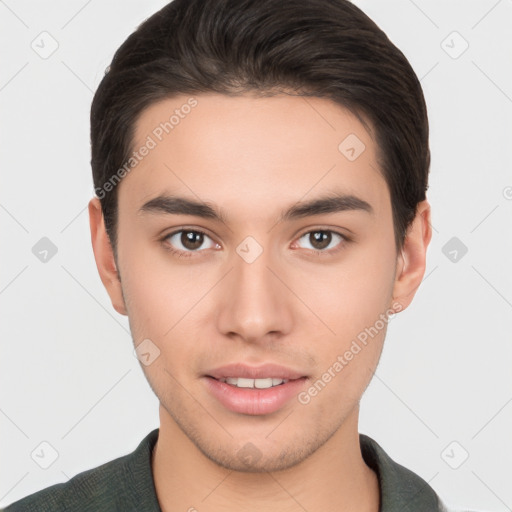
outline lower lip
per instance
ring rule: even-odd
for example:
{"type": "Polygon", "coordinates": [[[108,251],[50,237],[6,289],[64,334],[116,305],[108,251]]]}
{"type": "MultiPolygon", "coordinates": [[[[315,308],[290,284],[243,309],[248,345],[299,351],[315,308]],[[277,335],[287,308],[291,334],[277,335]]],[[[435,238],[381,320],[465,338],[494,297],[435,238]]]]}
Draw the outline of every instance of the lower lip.
{"type": "Polygon", "coordinates": [[[277,411],[298,394],[304,386],[307,379],[304,377],[299,379],[291,380],[284,384],[265,389],[241,388],[219,381],[211,377],[205,377],[205,382],[209,391],[225,407],[234,412],[251,415],[263,415],[270,414],[277,411]]]}

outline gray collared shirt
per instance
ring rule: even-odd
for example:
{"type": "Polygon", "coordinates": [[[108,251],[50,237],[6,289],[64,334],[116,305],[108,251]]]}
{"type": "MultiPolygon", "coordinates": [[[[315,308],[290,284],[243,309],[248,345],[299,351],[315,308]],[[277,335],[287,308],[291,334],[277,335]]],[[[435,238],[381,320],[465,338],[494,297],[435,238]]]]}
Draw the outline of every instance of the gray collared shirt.
{"type": "MultiPolygon", "coordinates": [[[[161,512],[157,498],[151,468],[151,454],[158,437],[159,429],[155,429],[146,436],[132,453],[115,459],[97,467],[78,474],[67,482],[53,485],[32,494],[2,509],[6,512],[91,512],[111,511],[128,512],[132,511],[161,512]]],[[[360,444],[363,457],[367,465],[375,471],[378,477],[380,492],[380,505],[379,512],[447,512],[448,510],[429,484],[418,475],[392,460],[378,443],[368,436],[360,433],[360,444]]]]}

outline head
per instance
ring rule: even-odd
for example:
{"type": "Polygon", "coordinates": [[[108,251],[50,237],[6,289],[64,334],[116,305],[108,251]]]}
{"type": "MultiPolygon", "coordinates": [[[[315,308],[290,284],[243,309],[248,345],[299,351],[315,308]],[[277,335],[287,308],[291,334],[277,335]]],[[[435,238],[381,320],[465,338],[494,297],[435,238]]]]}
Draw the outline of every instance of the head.
{"type": "Polygon", "coordinates": [[[426,249],[431,237],[426,193],[429,167],[428,122],[421,85],[405,57],[364,13],[346,0],[175,0],[141,24],[119,48],[94,97],[91,112],[92,170],[97,197],[90,202],[91,233],[98,269],[116,310],[128,316],[135,345],[149,342],[157,358],[143,369],[161,404],[161,410],[207,458],[232,469],[265,470],[290,467],[314,453],[347,424],[354,425],[360,399],[378,363],[390,315],[408,306],[424,274],[426,249]],[[271,362],[294,370],[304,377],[296,399],[267,414],[231,411],[212,396],[209,380],[217,368],[234,362],[255,366],[271,362]],[[250,441],[260,454],[249,466],[237,454],[250,441]],[[275,428],[293,409],[294,434],[275,428]]]}

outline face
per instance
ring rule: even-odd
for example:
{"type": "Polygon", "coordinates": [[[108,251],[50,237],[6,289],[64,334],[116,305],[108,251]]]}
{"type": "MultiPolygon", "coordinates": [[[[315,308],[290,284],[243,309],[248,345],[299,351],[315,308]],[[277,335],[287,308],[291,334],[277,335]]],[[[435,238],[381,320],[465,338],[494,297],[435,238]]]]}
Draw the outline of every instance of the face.
{"type": "MultiPolygon", "coordinates": [[[[409,280],[403,291],[400,279],[404,261],[396,252],[389,190],[378,168],[373,135],[349,112],[329,100],[281,95],[264,98],[203,94],[166,99],[145,110],[137,123],[133,149],[150,148],[118,186],[118,283],[111,279],[107,287],[117,310],[128,315],[135,346],[141,344],[146,360],[142,367],[161,404],[162,421],[175,422],[202,453],[225,468],[245,471],[273,471],[290,467],[310,456],[357,417],[359,401],[377,365],[382,348],[389,313],[406,307],[418,278],[409,280]]],[[[412,268],[419,262],[411,257],[412,268]]]]}

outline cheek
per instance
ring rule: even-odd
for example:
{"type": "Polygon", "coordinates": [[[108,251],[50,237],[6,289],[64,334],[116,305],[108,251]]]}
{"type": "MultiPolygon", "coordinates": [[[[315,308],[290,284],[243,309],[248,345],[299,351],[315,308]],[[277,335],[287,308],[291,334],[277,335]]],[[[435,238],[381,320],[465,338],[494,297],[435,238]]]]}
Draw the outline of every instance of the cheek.
{"type": "Polygon", "coordinates": [[[394,252],[387,248],[374,247],[357,249],[349,253],[339,264],[322,267],[318,266],[313,272],[306,268],[294,277],[294,290],[330,330],[331,338],[335,338],[340,342],[344,342],[357,336],[360,331],[373,325],[389,308],[391,302],[394,282],[395,259],[394,252]]]}
{"type": "MultiPolygon", "coordinates": [[[[157,346],[158,357],[149,365],[142,368],[155,393],[160,396],[165,392],[169,404],[181,394],[182,389],[179,383],[187,381],[195,370],[198,354],[209,354],[209,340],[212,339],[201,326],[203,325],[201,316],[205,314],[205,297],[218,280],[218,276],[210,269],[170,261],[171,256],[164,251],[137,249],[125,251],[124,268],[129,269],[123,281],[123,292],[125,296],[131,334],[136,346],[148,339],[157,346]]],[[[211,317],[207,317],[208,323],[212,327],[211,317]]]]}
{"type": "Polygon", "coordinates": [[[131,243],[131,239],[127,236],[118,242],[124,258],[120,261],[123,291],[133,336],[136,342],[141,338],[162,339],[167,335],[172,335],[173,326],[177,324],[201,297],[208,282],[205,272],[201,269],[189,267],[181,262],[177,262],[172,255],[156,245],[131,243]]]}
{"type": "Polygon", "coordinates": [[[322,389],[323,383],[327,382],[328,391],[323,395],[326,400],[332,394],[332,400],[339,400],[340,395],[350,401],[351,397],[356,401],[370,380],[377,365],[381,353],[386,332],[392,299],[395,266],[396,262],[394,248],[376,240],[372,247],[355,248],[339,266],[326,271],[316,273],[314,279],[304,273],[301,290],[297,294],[306,294],[308,304],[329,329],[323,329],[315,345],[315,353],[318,363],[316,379],[321,379],[316,388],[322,389]]]}

